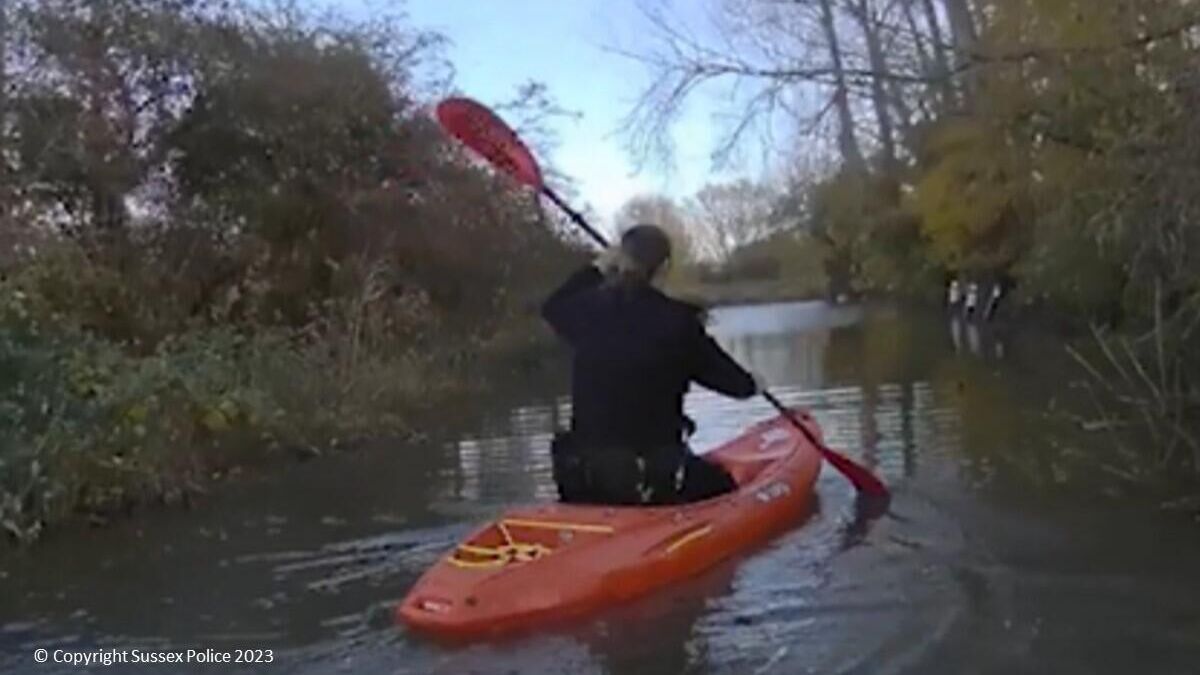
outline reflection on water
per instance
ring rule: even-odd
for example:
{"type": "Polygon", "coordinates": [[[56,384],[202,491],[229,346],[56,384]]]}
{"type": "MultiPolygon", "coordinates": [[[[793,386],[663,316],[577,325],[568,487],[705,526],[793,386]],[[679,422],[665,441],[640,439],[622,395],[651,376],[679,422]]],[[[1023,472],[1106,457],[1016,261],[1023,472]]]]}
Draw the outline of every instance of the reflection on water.
{"type": "MultiPolygon", "coordinates": [[[[502,672],[1063,673],[1193,672],[1200,661],[1200,592],[1193,580],[1200,556],[1194,526],[1099,496],[1110,490],[1097,465],[1097,439],[1065,435],[1044,410],[1067,393],[1070,374],[1053,340],[888,308],[828,307],[817,303],[734,308],[715,312],[711,329],[739,360],[763,375],[784,402],[813,410],[830,445],[870,465],[897,491],[889,514],[867,529],[857,529],[852,489],[834,470],[824,470],[818,484],[818,509],[805,523],[762,548],[646,599],[570,625],[502,642],[446,647],[392,626],[388,610],[422,572],[471,528],[511,504],[554,498],[548,450],[553,431],[568,425],[570,403],[558,386],[537,384],[447,428],[424,447],[387,443],[358,454],[328,457],[220,490],[195,513],[162,512],[104,530],[67,533],[29,552],[0,558],[0,670],[29,673],[32,649],[43,644],[83,648],[122,646],[273,647],[281,655],[272,672],[502,672]]],[[[764,401],[740,402],[693,390],[686,407],[700,425],[693,447],[708,450],[773,412],[764,401]]]]}
{"type": "Polygon", "coordinates": [[[968,354],[982,358],[1001,360],[1005,358],[1005,341],[992,324],[983,323],[979,320],[970,320],[963,317],[959,314],[950,314],[946,318],[950,331],[951,340],[956,354],[968,354]]]}

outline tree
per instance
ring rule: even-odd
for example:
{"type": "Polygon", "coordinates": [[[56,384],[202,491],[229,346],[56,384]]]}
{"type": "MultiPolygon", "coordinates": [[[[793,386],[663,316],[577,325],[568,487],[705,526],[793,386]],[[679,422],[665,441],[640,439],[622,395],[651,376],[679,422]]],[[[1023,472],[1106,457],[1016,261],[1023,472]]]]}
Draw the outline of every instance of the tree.
{"type": "MultiPolygon", "coordinates": [[[[3,147],[13,193],[3,200],[25,232],[57,229],[88,249],[88,262],[105,267],[103,278],[121,280],[112,289],[84,288],[74,295],[101,317],[89,325],[122,326],[109,333],[150,344],[186,324],[207,319],[242,325],[297,327],[328,324],[334,307],[368,296],[387,306],[396,298],[419,298],[425,317],[475,314],[468,329],[486,332],[517,289],[540,284],[539,272],[557,267],[566,248],[532,200],[465,158],[419,108],[410,84],[415,63],[437,55],[438,38],[386,22],[360,24],[325,15],[318,22],[297,9],[245,6],[220,0],[126,0],[98,4],[81,0],[27,0],[12,9],[15,29],[3,34],[12,114],[0,116],[12,144],[3,147]],[[519,251],[538,263],[512,265],[519,251]],[[477,245],[496,254],[481,261],[477,245]]],[[[544,88],[529,86],[510,110],[557,115],[544,88]]]]}
{"type": "Polygon", "coordinates": [[[884,37],[882,33],[883,21],[870,0],[848,0],[849,11],[859,26],[865,43],[870,70],[878,75],[871,78],[869,83],[871,101],[875,114],[879,136],[881,160],[880,170],[887,175],[896,175],[898,171],[897,154],[892,107],[886,87],[890,82],[890,66],[886,58],[883,43],[884,37]]]}
{"type": "Polygon", "coordinates": [[[776,192],[763,184],[743,179],[728,183],[705,185],[688,203],[687,209],[691,214],[690,220],[696,225],[696,240],[707,256],[726,261],[737,250],[768,237],[774,230],[776,226],[772,219],[777,196],[776,192]]]}
{"type": "Polygon", "coordinates": [[[1148,337],[1126,345],[1127,357],[1151,389],[1140,410],[1157,409],[1165,424],[1155,426],[1169,458],[1185,445],[1200,468],[1200,435],[1181,421],[1200,408],[1200,385],[1182,373],[1197,371],[1194,356],[1200,342],[1200,197],[1200,144],[1195,111],[1200,103],[1200,8],[1194,0],[1101,3],[1081,0],[723,0],[712,31],[693,31],[657,14],[649,18],[659,48],[632,55],[647,65],[653,80],[632,112],[633,141],[664,132],[683,105],[700,87],[724,87],[734,123],[724,144],[753,138],[746,132],[784,119],[789,140],[769,144],[813,153],[813,137],[833,148],[839,162],[814,181],[791,187],[778,208],[821,244],[833,290],[930,286],[947,272],[1014,281],[1028,301],[1051,302],[1077,316],[1137,329],[1148,337]]]}
{"type": "Polygon", "coordinates": [[[913,34],[913,38],[917,45],[928,43],[932,59],[932,67],[926,67],[925,71],[936,82],[940,82],[940,85],[936,85],[939,98],[939,112],[953,106],[955,95],[953,83],[949,76],[951,69],[947,54],[948,44],[944,38],[940,20],[934,0],[920,0],[925,22],[923,31],[911,17],[910,4],[912,0],[904,6],[909,13],[909,22],[913,34]]]}
{"type": "Polygon", "coordinates": [[[11,102],[17,119],[15,184],[21,200],[30,200],[45,209],[65,213],[73,224],[85,224],[97,233],[116,234],[125,227],[129,216],[126,200],[164,166],[163,138],[189,99],[195,43],[188,31],[189,20],[205,10],[205,3],[180,0],[117,0],[100,4],[76,0],[50,0],[18,4],[14,13],[21,57],[10,59],[19,68],[10,76],[15,94],[11,102]]]}
{"type": "MultiPolygon", "coordinates": [[[[8,69],[9,53],[9,3],[0,3],[0,236],[10,237],[15,226],[12,221],[15,209],[13,190],[14,178],[9,149],[12,145],[12,137],[10,129],[10,109],[8,69]]],[[[5,252],[12,251],[12,246],[4,246],[5,252]]]]}
{"type": "Polygon", "coordinates": [[[937,129],[928,145],[926,169],[917,185],[916,204],[933,256],[947,268],[977,275],[1006,271],[1020,257],[1024,243],[1020,230],[1028,188],[1028,164],[1022,161],[1021,150],[1011,146],[979,120],[964,120],[953,124],[947,123],[937,129]]]}
{"type": "Polygon", "coordinates": [[[833,0],[817,0],[820,8],[820,23],[825,37],[833,83],[832,104],[837,112],[838,120],[838,145],[843,161],[851,170],[858,171],[865,170],[865,161],[855,133],[855,121],[850,105],[850,93],[843,56],[842,45],[838,32],[833,0]]]}

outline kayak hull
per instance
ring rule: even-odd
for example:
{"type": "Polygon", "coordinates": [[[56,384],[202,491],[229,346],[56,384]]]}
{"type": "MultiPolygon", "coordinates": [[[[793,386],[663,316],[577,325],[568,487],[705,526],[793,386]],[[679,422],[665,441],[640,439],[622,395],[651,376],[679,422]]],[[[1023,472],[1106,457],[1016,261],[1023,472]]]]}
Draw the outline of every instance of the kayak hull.
{"type": "MultiPolygon", "coordinates": [[[[526,629],[614,606],[699,573],[785,530],[810,511],[821,462],[819,451],[782,416],[760,423],[705,456],[729,469],[740,487],[727,495],[692,504],[658,507],[620,507],[548,503],[514,509],[475,532],[426,572],[394,610],[396,620],[418,630],[448,637],[481,637],[526,629]]],[[[819,438],[820,428],[805,412],[796,412],[802,421],[819,438]]]]}

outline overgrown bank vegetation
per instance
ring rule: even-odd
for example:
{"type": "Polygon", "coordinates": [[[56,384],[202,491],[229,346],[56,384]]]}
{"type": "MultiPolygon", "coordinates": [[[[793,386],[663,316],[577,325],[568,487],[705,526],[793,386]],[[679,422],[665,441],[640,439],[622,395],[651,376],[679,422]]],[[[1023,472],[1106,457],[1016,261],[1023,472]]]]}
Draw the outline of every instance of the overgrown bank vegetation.
{"type": "MultiPolygon", "coordinates": [[[[480,354],[512,346],[514,318],[530,315],[533,298],[574,256],[531,198],[499,184],[447,145],[422,108],[420,73],[436,72],[439,39],[392,22],[367,25],[202,0],[35,0],[0,4],[0,244],[0,527],[19,540],[35,537],[47,522],[74,512],[105,512],[153,499],[178,497],[215,472],[290,445],[320,447],[364,433],[404,432],[414,411],[475,380],[467,371],[480,354]]],[[[529,90],[524,112],[538,113],[539,91],[529,90]]]]}
{"type": "MultiPolygon", "coordinates": [[[[364,24],[218,0],[9,0],[0,9],[0,528],[23,540],[72,511],[100,512],[185,493],[215,471],[289,445],[320,447],[364,433],[405,431],[415,410],[466,384],[477,355],[509,346],[542,289],[577,258],[530,196],[508,189],[447,145],[422,108],[441,87],[440,39],[393,21],[364,24]]],[[[653,149],[691,94],[713,84],[736,83],[729,152],[764,129],[794,167],[771,185],[742,181],[708,186],[681,204],[653,195],[633,200],[617,222],[656,221],[687,243],[672,282],[682,289],[743,284],[793,296],[883,292],[936,296],[949,276],[1007,283],[1016,289],[1012,302],[1043,305],[1095,325],[1100,340],[1077,353],[1109,426],[1131,423],[1159,469],[1200,466],[1200,114],[1200,7],[1188,0],[1137,2],[1074,0],[709,0],[715,21],[708,31],[692,31],[662,3],[644,2],[652,28],[631,51],[648,65],[652,81],[630,121],[634,148],[653,149]]],[[[519,120],[556,112],[534,87],[503,112],[519,120]]]]}
{"type": "MultiPolygon", "coordinates": [[[[1200,477],[1200,183],[1200,8],[1190,0],[1143,2],[1069,0],[710,0],[707,22],[662,3],[645,3],[645,16],[655,27],[655,43],[620,47],[645,64],[653,79],[630,118],[633,147],[669,150],[670,127],[695,92],[723,87],[734,123],[722,151],[742,150],[749,140],[764,140],[799,168],[766,199],[768,220],[722,259],[733,261],[759,250],[777,263],[799,247],[818,257],[831,292],[886,292],[938,297],[951,277],[1015,287],[1010,304],[1038,305],[1094,325],[1099,339],[1079,353],[1102,411],[1133,429],[1138,465],[1173,472],[1182,465],[1200,477]]],[[[689,201],[678,208],[704,232],[721,232],[719,220],[689,201]]]]}

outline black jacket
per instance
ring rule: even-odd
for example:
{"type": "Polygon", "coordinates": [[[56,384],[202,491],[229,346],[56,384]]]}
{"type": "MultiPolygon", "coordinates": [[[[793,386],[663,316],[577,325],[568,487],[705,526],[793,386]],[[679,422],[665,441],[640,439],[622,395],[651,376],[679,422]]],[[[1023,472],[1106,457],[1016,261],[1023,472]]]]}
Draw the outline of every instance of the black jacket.
{"type": "Polygon", "coordinates": [[[672,299],[650,286],[628,288],[609,285],[597,268],[590,266],[575,273],[543,303],[543,317],[573,349],[573,431],[577,440],[590,444],[619,444],[640,447],[678,443],[683,417],[683,398],[691,381],[731,397],[748,398],[756,393],[755,381],[707,334],[696,307],[672,299]]]}

